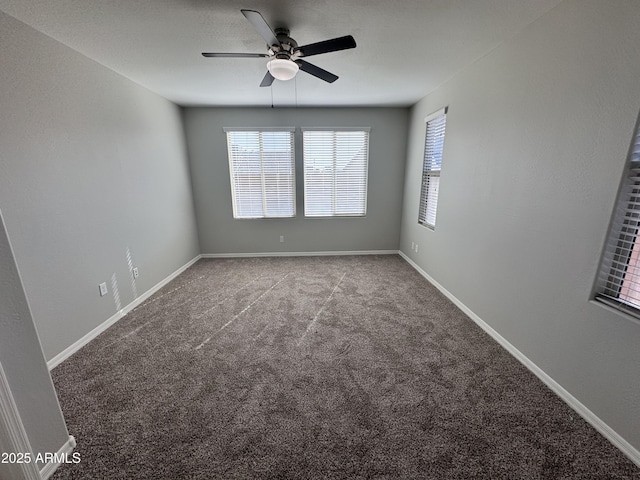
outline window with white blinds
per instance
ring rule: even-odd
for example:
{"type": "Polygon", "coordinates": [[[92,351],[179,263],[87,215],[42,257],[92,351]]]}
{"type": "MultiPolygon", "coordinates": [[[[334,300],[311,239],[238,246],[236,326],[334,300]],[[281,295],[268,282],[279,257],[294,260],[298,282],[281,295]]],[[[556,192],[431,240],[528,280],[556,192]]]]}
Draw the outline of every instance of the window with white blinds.
{"type": "Polygon", "coordinates": [[[303,129],[304,198],[304,206],[305,216],[312,217],[343,216],[366,216],[368,167],[369,133],[368,127],[348,130],[310,129],[303,129]]]}
{"type": "Polygon", "coordinates": [[[433,229],[436,223],[436,217],[438,201],[443,150],[445,134],[447,108],[444,108],[425,118],[426,126],[425,145],[418,222],[433,229]]]}
{"type": "Polygon", "coordinates": [[[268,218],[295,217],[294,128],[261,130],[239,130],[225,128],[227,143],[234,218],[268,218]]]}
{"type": "Polygon", "coordinates": [[[613,215],[609,236],[606,244],[596,288],[596,299],[602,302],[640,318],[640,166],[640,127],[637,127],[631,146],[622,184],[618,197],[616,209],[613,215]]]}

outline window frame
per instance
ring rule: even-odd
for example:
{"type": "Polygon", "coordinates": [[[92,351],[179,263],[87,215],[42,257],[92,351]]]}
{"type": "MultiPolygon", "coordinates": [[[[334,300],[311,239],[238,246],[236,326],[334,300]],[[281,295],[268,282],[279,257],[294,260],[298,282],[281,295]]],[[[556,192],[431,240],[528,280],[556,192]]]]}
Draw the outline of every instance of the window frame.
{"type": "Polygon", "coordinates": [[[302,146],[303,186],[304,214],[305,218],[353,218],[366,217],[368,200],[368,190],[370,139],[371,127],[302,127],[302,146]],[[311,183],[310,168],[307,161],[307,154],[309,150],[309,146],[305,140],[307,133],[312,133],[315,132],[324,132],[333,134],[334,138],[334,142],[333,146],[335,151],[336,146],[335,142],[336,134],[344,132],[359,132],[364,134],[363,145],[365,158],[363,164],[363,182],[357,184],[356,189],[360,186],[362,189],[362,197],[358,197],[358,202],[363,208],[357,212],[340,213],[340,209],[349,205],[338,205],[338,184],[339,176],[337,171],[336,164],[341,155],[333,153],[333,164],[331,173],[332,177],[331,208],[331,212],[313,213],[311,211],[312,197],[308,196],[310,190],[309,185],[311,183]]]}
{"type": "Polygon", "coordinates": [[[444,152],[444,146],[446,135],[446,123],[448,110],[448,106],[440,109],[425,117],[425,137],[421,181],[420,198],[418,212],[418,224],[426,227],[435,231],[442,165],[442,159],[444,152]],[[439,151],[434,152],[432,146],[435,145],[438,139],[439,134],[442,139],[439,146],[439,151]],[[436,191],[435,196],[435,205],[429,205],[434,197],[429,195],[434,187],[436,191]],[[433,159],[437,155],[440,160],[434,169],[433,159]],[[437,182],[430,180],[437,178],[437,182]]]}
{"type": "Polygon", "coordinates": [[[624,167],[608,232],[602,254],[593,292],[592,299],[599,303],[625,314],[629,318],[640,323],[640,288],[631,290],[631,285],[624,285],[629,274],[629,284],[640,285],[640,118],[635,129],[624,167]],[[628,299],[634,295],[636,303],[628,299]],[[626,298],[620,298],[623,294],[626,298]]]}
{"type": "Polygon", "coordinates": [[[232,210],[233,218],[242,220],[247,219],[295,218],[297,211],[296,204],[295,135],[295,127],[250,127],[244,128],[224,127],[227,143],[227,152],[232,203],[232,210]],[[239,180],[237,171],[234,166],[237,160],[233,154],[233,142],[232,138],[234,133],[249,133],[258,134],[260,173],[260,187],[262,215],[243,215],[240,209],[241,199],[238,192],[239,180]],[[269,200],[272,194],[268,190],[268,184],[265,171],[265,165],[268,160],[274,160],[266,155],[263,145],[263,134],[274,133],[289,133],[290,157],[287,163],[290,167],[288,178],[287,196],[284,198],[290,207],[290,214],[269,214],[269,200]]]}

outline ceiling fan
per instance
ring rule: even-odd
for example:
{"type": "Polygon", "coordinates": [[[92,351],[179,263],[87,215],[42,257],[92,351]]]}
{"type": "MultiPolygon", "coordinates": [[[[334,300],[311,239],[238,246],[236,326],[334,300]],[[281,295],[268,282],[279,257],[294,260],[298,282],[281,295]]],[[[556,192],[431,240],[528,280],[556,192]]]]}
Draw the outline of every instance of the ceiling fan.
{"type": "Polygon", "coordinates": [[[242,58],[269,58],[267,65],[267,72],[259,86],[268,87],[273,83],[274,79],[283,80],[291,80],[301,70],[332,84],[339,77],[304,60],[300,57],[307,57],[356,47],[356,42],[351,35],[340,37],[303,46],[298,46],[297,42],[289,36],[289,30],[285,28],[272,29],[258,11],[242,9],[242,13],[253,26],[258,33],[267,43],[267,53],[220,53],[202,52],[203,57],[242,58]]]}

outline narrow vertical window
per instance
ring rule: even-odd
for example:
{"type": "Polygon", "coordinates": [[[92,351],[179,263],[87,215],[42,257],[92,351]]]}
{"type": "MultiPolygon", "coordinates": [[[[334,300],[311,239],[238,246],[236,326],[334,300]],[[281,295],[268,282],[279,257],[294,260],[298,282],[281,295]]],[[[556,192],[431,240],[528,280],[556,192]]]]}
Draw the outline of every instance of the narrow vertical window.
{"type": "Polygon", "coordinates": [[[640,125],[637,129],[632,140],[621,188],[619,192],[608,239],[606,244],[596,288],[596,299],[602,302],[631,314],[636,317],[640,317],[640,163],[640,125]]]}
{"type": "Polygon", "coordinates": [[[442,159],[445,133],[447,108],[446,107],[425,118],[426,125],[425,144],[420,201],[418,222],[432,229],[435,229],[440,182],[440,176],[442,165],[442,159]]]}
{"type": "Polygon", "coordinates": [[[286,129],[254,130],[244,130],[226,129],[230,178],[232,195],[233,214],[234,218],[278,218],[295,216],[294,128],[286,129]]]}
{"type": "Polygon", "coordinates": [[[369,129],[332,130],[303,129],[304,198],[304,209],[306,217],[351,216],[362,216],[366,215],[369,142],[369,129]]]}

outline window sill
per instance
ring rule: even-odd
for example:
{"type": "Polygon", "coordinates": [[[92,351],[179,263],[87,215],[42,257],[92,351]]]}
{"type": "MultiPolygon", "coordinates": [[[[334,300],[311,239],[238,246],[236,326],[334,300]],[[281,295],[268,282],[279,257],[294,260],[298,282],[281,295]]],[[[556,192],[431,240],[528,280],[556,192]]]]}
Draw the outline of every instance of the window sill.
{"type": "Polygon", "coordinates": [[[362,218],[366,218],[366,215],[305,215],[304,218],[307,219],[335,219],[339,218],[348,219],[362,218]]]}
{"type": "Polygon", "coordinates": [[[418,222],[418,225],[422,227],[426,228],[431,231],[435,231],[435,225],[429,225],[424,223],[418,222]]]}
{"type": "Polygon", "coordinates": [[[636,324],[636,325],[640,325],[640,317],[637,316],[628,311],[616,307],[596,298],[589,300],[589,303],[596,305],[602,308],[636,324]]]}

